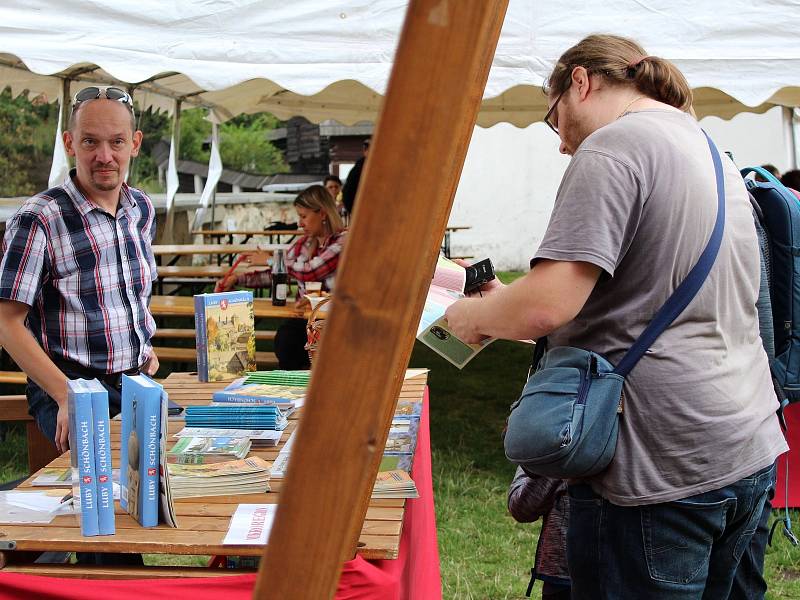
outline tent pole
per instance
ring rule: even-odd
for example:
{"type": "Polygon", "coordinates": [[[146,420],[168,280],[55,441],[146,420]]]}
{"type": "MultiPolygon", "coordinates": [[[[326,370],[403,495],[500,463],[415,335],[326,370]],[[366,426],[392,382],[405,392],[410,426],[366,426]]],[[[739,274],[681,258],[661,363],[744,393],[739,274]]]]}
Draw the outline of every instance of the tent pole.
{"type": "Polygon", "coordinates": [[[355,213],[340,267],[332,309],[325,326],[277,513],[256,583],[254,598],[317,600],[334,596],[343,562],[354,557],[405,370],[407,366],[434,265],[474,126],[507,6],[507,0],[448,1],[444,0],[411,0],[408,9],[384,103],[355,204],[355,213]]]}
{"type": "Polygon", "coordinates": [[[798,144],[798,121],[795,107],[782,106],[783,119],[785,126],[785,130],[788,143],[788,170],[793,170],[798,169],[800,148],[798,144]]]}
{"type": "MultiPolygon", "coordinates": [[[[164,230],[162,237],[162,243],[171,243],[175,239],[174,230],[175,208],[175,196],[171,195],[169,174],[170,166],[168,165],[167,187],[166,210],[166,216],[164,230]]],[[[174,110],[172,128],[172,144],[171,148],[170,161],[174,160],[177,165],[179,155],[180,137],[180,130],[181,100],[176,98],[174,105],[174,110]]],[[[177,189],[173,192],[177,195],[177,189]]]]}

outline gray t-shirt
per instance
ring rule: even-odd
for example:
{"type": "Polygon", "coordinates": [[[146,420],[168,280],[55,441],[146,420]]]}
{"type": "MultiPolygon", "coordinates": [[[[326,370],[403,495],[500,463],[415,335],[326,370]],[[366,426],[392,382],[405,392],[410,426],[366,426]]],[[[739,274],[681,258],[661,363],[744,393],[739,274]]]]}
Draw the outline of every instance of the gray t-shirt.
{"type": "MultiPolygon", "coordinates": [[[[665,502],[723,487],[767,466],[788,449],[775,415],[778,404],[771,382],[767,358],[760,341],[755,304],[759,286],[759,251],[748,195],[735,165],[723,155],[726,199],[725,231],[720,251],[708,279],[690,305],[658,339],[632,370],[625,384],[625,401],[615,457],[607,470],[591,479],[594,490],[615,504],[638,505],[665,502]]],[[[696,121],[687,114],[663,110],[648,110],[628,114],[591,134],[579,147],[561,183],[548,229],[534,259],[584,261],[599,266],[604,272],[578,317],[549,336],[551,346],[575,346],[594,350],[616,364],[697,261],[710,236],[717,214],[717,197],[713,165],[708,144],[696,121]]]]}

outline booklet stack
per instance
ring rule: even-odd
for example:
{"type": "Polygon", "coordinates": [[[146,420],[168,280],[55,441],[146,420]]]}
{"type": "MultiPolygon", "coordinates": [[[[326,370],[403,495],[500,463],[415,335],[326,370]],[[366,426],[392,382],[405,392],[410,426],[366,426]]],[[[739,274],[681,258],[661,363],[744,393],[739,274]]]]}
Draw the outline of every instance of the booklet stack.
{"type": "Polygon", "coordinates": [[[252,384],[260,384],[279,385],[306,388],[310,381],[310,370],[289,371],[283,370],[272,370],[270,371],[256,371],[248,374],[244,379],[243,384],[249,385],[252,384]]]}
{"type": "Polygon", "coordinates": [[[204,406],[190,406],[186,408],[185,414],[186,426],[191,427],[214,427],[236,429],[263,429],[284,430],[288,422],[286,417],[281,410],[274,405],[258,405],[228,404],[226,405],[204,406]]]}
{"type": "Polygon", "coordinates": [[[413,459],[416,447],[419,425],[423,403],[418,401],[399,399],[397,404],[390,431],[388,436],[379,470],[383,472],[397,470],[402,470],[410,473],[413,465],[413,459]]]}
{"type": "Polygon", "coordinates": [[[215,464],[190,465],[184,464],[172,464],[168,466],[170,477],[171,492],[174,498],[182,498],[254,493],[264,493],[269,491],[269,476],[270,464],[259,457],[253,456],[246,459],[215,464]]]}
{"type": "Polygon", "coordinates": [[[87,536],[115,534],[114,499],[112,473],[109,413],[107,391],[99,381],[78,379],[68,382],[69,439],[72,470],[73,502],[79,518],[82,535],[87,536]]]}
{"type": "Polygon", "coordinates": [[[212,402],[217,403],[232,403],[268,405],[272,404],[284,410],[298,408],[302,406],[306,391],[305,387],[271,384],[263,384],[257,383],[245,384],[245,378],[240,378],[229,385],[223,390],[217,391],[212,394],[212,402]]]}
{"type": "Polygon", "coordinates": [[[181,437],[178,441],[167,453],[167,462],[178,464],[209,464],[218,463],[245,458],[250,450],[251,444],[250,439],[246,437],[181,437]]]}
{"type": "Polygon", "coordinates": [[[166,438],[168,422],[168,398],[161,385],[144,375],[122,376],[122,399],[120,463],[120,504],[130,515],[144,527],[156,527],[161,521],[171,527],[177,527],[168,474],[166,467],[166,438]]]}
{"type": "Polygon", "coordinates": [[[273,430],[240,429],[222,428],[189,427],[185,427],[172,437],[176,438],[191,437],[209,437],[213,438],[224,437],[240,437],[249,438],[252,448],[264,448],[277,446],[280,440],[282,435],[281,431],[273,430]]]}
{"type": "Polygon", "coordinates": [[[212,381],[228,381],[256,369],[256,352],[253,307],[253,294],[249,290],[209,294],[194,295],[198,379],[203,382],[212,381]]]}
{"type": "Polygon", "coordinates": [[[413,480],[407,472],[402,470],[395,470],[386,472],[379,472],[372,493],[372,498],[391,498],[395,499],[408,498],[418,498],[419,495],[413,480]]]}

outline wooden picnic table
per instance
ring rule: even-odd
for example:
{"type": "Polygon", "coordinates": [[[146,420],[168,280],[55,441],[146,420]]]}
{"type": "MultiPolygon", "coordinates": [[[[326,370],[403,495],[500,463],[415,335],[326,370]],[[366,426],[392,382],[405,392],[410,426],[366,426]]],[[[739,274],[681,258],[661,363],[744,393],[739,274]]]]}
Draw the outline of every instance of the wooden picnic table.
{"type": "Polygon", "coordinates": [[[227,236],[229,244],[233,244],[233,239],[235,235],[244,236],[240,243],[247,243],[252,237],[263,236],[268,237],[271,244],[274,237],[278,237],[279,242],[281,237],[288,237],[287,242],[293,241],[294,237],[304,234],[303,230],[297,229],[274,230],[204,230],[192,230],[192,235],[201,235],[216,240],[216,243],[222,243],[222,238],[227,236]]]}
{"type": "MultiPolygon", "coordinates": [[[[154,317],[171,316],[194,316],[195,312],[193,296],[169,296],[155,295],[151,297],[150,306],[151,313],[154,317]]],[[[296,309],[294,301],[287,301],[286,306],[273,306],[271,299],[255,298],[254,303],[254,318],[306,318],[311,312],[296,309]]]]}
{"type": "Polygon", "coordinates": [[[232,264],[234,255],[248,252],[263,251],[273,252],[277,250],[287,250],[289,245],[264,243],[262,244],[169,244],[153,245],[152,249],[158,265],[160,265],[163,256],[173,256],[167,266],[173,266],[181,256],[208,255],[217,255],[217,264],[222,264],[223,256],[228,256],[228,262],[232,264]]]}
{"type": "MultiPolygon", "coordinates": [[[[12,551],[97,552],[257,556],[263,554],[263,547],[258,545],[225,546],[223,542],[232,515],[240,503],[279,503],[282,479],[270,479],[270,491],[266,493],[180,499],[174,501],[179,528],[171,528],[161,524],[155,528],[142,528],[116,503],[116,535],[110,536],[82,537],[75,514],[56,516],[51,523],[40,525],[0,525],[0,544],[7,552],[0,552],[0,563],[6,572],[13,571],[64,576],[98,577],[97,569],[79,565],[20,564],[12,551]]],[[[357,553],[366,559],[395,559],[398,555],[405,505],[404,499],[371,499],[358,544],[357,553]]],[[[194,375],[174,372],[163,383],[171,399],[184,406],[208,404],[213,391],[226,387],[224,383],[199,383],[194,375]]],[[[154,568],[150,574],[146,568],[136,570],[136,576],[216,576],[225,573],[216,568],[206,570],[195,567],[171,568],[154,568]]],[[[428,374],[423,372],[405,380],[399,398],[423,401],[428,374]]],[[[292,415],[278,447],[252,450],[251,454],[272,462],[297,425],[301,409],[292,415]]],[[[112,419],[112,464],[119,465],[120,422],[112,419]]],[[[171,436],[184,426],[183,418],[169,420],[168,448],[176,441],[171,436]]],[[[65,467],[70,464],[67,452],[50,463],[49,467],[65,467]]],[[[30,489],[35,475],[19,485],[19,489],[30,489]]],[[[98,574],[113,577],[114,567],[107,567],[98,574]]],[[[124,577],[125,568],[117,568],[124,577]]]]}

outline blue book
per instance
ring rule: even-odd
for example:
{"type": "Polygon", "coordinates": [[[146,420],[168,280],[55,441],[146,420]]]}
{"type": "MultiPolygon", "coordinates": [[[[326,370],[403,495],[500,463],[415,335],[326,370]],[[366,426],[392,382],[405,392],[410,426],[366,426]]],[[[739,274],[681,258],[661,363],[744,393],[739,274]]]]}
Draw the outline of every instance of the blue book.
{"type": "Polygon", "coordinates": [[[110,421],[108,399],[108,392],[98,380],[94,379],[86,383],[91,391],[93,418],[96,480],[97,484],[97,499],[99,535],[113,535],[115,531],[115,521],[110,430],[110,421]]]}
{"type": "Polygon", "coordinates": [[[85,536],[95,536],[99,534],[93,426],[92,394],[84,379],[68,381],[68,399],[69,437],[73,485],[73,500],[80,523],[81,534],[85,536]]]}
{"type": "Polygon", "coordinates": [[[121,403],[121,438],[119,472],[120,498],[120,505],[122,509],[127,511],[128,507],[128,485],[127,481],[128,471],[127,467],[128,463],[128,444],[133,422],[133,400],[135,388],[135,383],[130,381],[132,377],[122,374],[122,380],[121,403]]]}
{"type": "Polygon", "coordinates": [[[253,307],[253,294],[249,291],[230,292],[194,295],[198,377],[199,381],[227,381],[256,370],[255,353],[255,341],[253,307]]]}
{"type": "Polygon", "coordinates": [[[121,441],[126,463],[120,464],[121,486],[123,481],[122,472],[127,471],[124,480],[126,488],[126,501],[124,509],[144,527],[153,527],[158,524],[159,508],[159,484],[160,434],[163,387],[145,375],[123,377],[122,397],[123,401],[123,437],[121,441]],[[126,402],[130,402],[129,413],[125,414],[126,402]]]}

